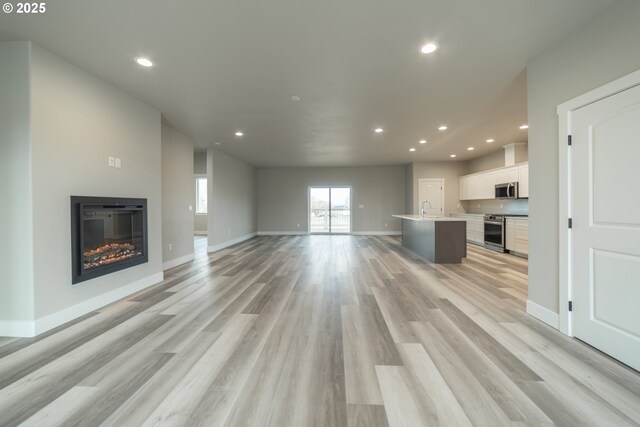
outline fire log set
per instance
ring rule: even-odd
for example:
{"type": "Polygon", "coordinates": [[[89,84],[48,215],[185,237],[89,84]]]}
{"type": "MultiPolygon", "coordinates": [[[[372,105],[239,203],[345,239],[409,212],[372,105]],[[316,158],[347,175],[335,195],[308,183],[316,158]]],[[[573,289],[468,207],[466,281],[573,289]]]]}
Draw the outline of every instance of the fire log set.
{"type": "Polygon", "coordinates": [[[84,270],[94,268],[122,261],[131,258],[142,255],[142,252],[136,250],[135,245],[126,243],[112,243],[90,250],[88,250],[83,253],[84,259],[84,270]]]}

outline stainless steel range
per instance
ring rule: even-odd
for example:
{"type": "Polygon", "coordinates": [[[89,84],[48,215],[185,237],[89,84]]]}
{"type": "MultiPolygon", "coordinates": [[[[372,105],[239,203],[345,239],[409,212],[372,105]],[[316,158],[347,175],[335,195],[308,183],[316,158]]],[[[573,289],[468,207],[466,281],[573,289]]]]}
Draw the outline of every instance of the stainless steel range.
{"type": "Polygon", "coordinates": [[[485,248],[504,253],[505,251],[505,215],[493,214],[486,214],[484,217],[484,240],[485,248]]]}

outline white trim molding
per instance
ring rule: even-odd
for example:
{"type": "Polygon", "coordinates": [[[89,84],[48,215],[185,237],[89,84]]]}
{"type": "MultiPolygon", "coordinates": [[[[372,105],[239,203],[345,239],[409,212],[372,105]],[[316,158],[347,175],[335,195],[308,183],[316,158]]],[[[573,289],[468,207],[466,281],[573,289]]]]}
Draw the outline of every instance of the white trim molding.
{"type": "Polygon", "coordinates": [[[0,337],[31,337],[35,336],[35,321],[0,321],[0,337]]]}
{"type": "Polygon", "coordinates": [[[259,236],[292,236],[305,235],[309,234],[309,233],[302,231],[260,231],[256,233],[259,236]]]}
{"type": "Polygon", "coordinates": [[[165,271],[178,266],[194,260],[194,253],[190,253],[190,254],[171,260],[168,261],[163,263],[163,270],[165,271]]]}
{"type": "Polygon", "coordinates": [[[218,251],[225,248],[250,239],[256,236],[258,234],[256,233],[251,233],[219,244],[211,246],[208,246],[208,251],[209,253],[218,251]]]}
{"type": "Polygon", "coordinates": [[[559,240],[559,296],[559,312],[558,329],[567,335],[573,336],[571,314],[568,309],[568,302],[572,300],[572,247],[571,232],[567,226],[567,220],[573,216],[571,201],[572,188],[571,179],[571,159],[569,147],[567,141],[572,132],[572,112],[576,110],[626,90],[640,85],[640,70],[638,70],[583,94],[562,104],[558,105],[557,110],[559,121],[558,143],[559,163],[559,211],[558,218],[559,240]]]}
{"type": "Polygon", "coordinates": [[[356,232],[352,232],[351,234],[353,235],[362,236],[395,236],[402,235],[402,231],[360,231],[356,232]]]}
{"type": "Polygon", "coordinates": [[[119,288],[59,311],[38,319],[35,322],[34,335],[29,336],[38,335],[107,305],[145,289],[160,282],[164,279],[164,273],[159,272],[132,283],[126,286],[119,288]]]}
{"type": "Polygon", "coordinates": [[[535,303],[530,300],[527,300],[526,305],[526,312],[533,317],[547,324],[555,329],[558,329],[559,318],[558,314],[540,305],[535,303]]]}

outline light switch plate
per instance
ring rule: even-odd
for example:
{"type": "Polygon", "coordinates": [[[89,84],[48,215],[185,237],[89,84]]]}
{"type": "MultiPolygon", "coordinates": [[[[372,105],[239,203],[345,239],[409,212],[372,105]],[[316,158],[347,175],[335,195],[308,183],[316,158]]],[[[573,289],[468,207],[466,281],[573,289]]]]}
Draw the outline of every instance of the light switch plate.
{"type": "Polygon", "coordinates": [[[360,209],[364,208],[364,206],[365,205],[361,204],[359,206],[360,209]]]}
{"type": "Polygon", "coordinates": [[[193,210],[193,206],[191,205],[189,205],[188,208],[189,211],[192,211],[193,210]]]}
{"type": "Polygon", "coordinates": [[[120,158],[115,158],[115,167],[117,168],[121,168],[122,165],[121,160],[120,158]]]}
{"type": "Polygon", "coordinates": [[[114,167],[115,165],[115,158],[113,156],[109,156],[108,159],[108,166],[110,167],[114,167]]]}

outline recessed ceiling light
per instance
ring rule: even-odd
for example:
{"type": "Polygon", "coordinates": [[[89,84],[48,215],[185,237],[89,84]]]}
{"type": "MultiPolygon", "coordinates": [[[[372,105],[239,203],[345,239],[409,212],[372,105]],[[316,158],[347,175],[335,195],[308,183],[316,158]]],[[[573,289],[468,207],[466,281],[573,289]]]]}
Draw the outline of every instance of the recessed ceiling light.
{"type": "Polygon", "coordinates": [[[456,156],[456,154],[451,154],[450,156],[451,158],[455,158],[456,156]]]}
{"type": "Polygon", "coordinates": [[[241,131],[236,131],[235,134],[235,136],[240,137],[241,137],[245,134],[241,131]]]}
{"type": "Polygon", "coordinates": [[[426,144],[427,142],[427,140],[423,140],[425,139],[421,140],[418,142],[421,144],[426,144]]]}
{"type": "Polygon", "coordinates": [[[520,126],[519,129],[523,130],[528,129],[528,125],[526,124],[524,124],[520,126]]]}
{"type": "Polygon", "coordinates": [[[295,102],[297,102],[301,100],[300,96],[294,95],[290,97],[291,100],[295,102]]]}
{"type": "Polygon", "coordinates": [[[468,151],[472,151],[476,148],[472,147],[468,147],[467,149],[468,151]]]}
{"type": "Polygon", "coordinates": [[[449,128],[445,125],[441,125],[438,129],[438,130],[443,131],[447,130],[449,128]]]}
{"type": "Polygon", "coordinates": [[[142,57],[139,57],[135,59],[138,64],[145,67],[151,67],[153,66],[153,62],[146,58],[142,57]]]}
{"type": "Polygon", "coordinates": [[[494,141],[494,139],[487,139],[486,142],[489,143],[493,143],[494,141]]]}
{"type": "Polygon", "coordinates": [[[415,152],[416,150],[416,148],[413,148],[413,147],[408,150],[411,152],[415,152]]]}
{"type": "Polygon", "coordinates": [[[429,42],[421,47],[421,53],[426,54],[432,53],[438,49],[438,44],[434,42],[429,42]]]}
{"type": "Polygon", "coordinates": [[[376,133],[382,133],[384,130],[381,128],[377,128],[373,131],[376,133]]]}

